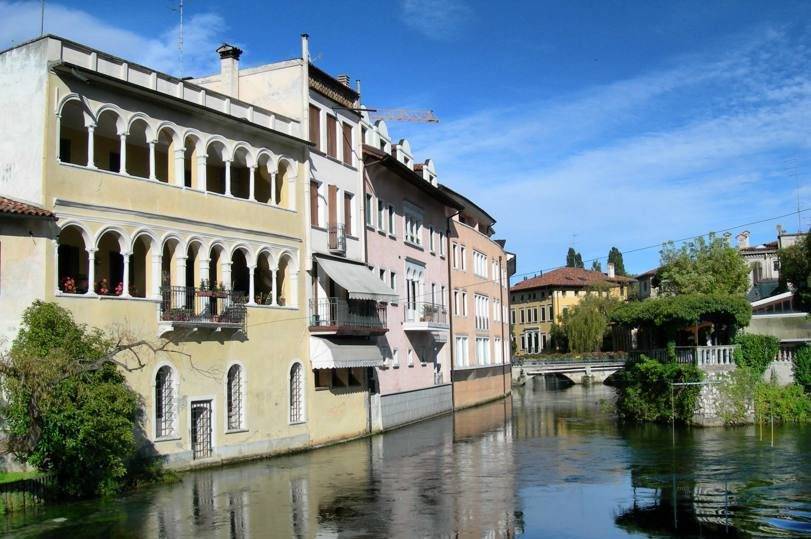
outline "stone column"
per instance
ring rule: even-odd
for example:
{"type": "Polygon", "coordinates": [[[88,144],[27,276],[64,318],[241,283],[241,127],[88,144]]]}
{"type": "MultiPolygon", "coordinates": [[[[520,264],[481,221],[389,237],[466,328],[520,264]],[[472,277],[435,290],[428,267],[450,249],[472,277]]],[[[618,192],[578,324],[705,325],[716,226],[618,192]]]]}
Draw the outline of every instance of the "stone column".
{"type": "Polygon", "coordinates": [[[256,167],[250,166],[249,169],[249,200],[254,201],[256,200],[255,193],[255,173],[256,167]]]}
{"type": "MultiPolygon", "coordinates": [[[[204,280],[208,281],[210,278],[209,266],[210,260],[206,258],[200,260],[200,281],[204,280]]],[[[209,311],[210,297],[201,297],[200,300],[201,300],[200,304],[201,312],[209,311]]]]}
{"type": "Polygon", "coordinates": [[[279,202],[276,195],[276,186],[277,176],[275,171],[271,172],[270,171],[271,187],[271,191],[269,199],[269,202],[278,206],[279,202]]]}
{"type": "MultiPolygon", "coordinates": [[[[152,283],[151,297],[154,299],[161,299],[161,294],[162,281],[163,277],[161,271],[162,267],[162,254],[152,254],[152,283]]],[[[148,298],[150,295],[145,292],[145,294],[148,298]]]]}
{"type": "Polygon", "coordinates": [[[223,277],[223,286],[227,289],[231,289],[231,268],[232,264],[229,260],[229,262],[222,262],[223,271],[222,269],[223,277]]]}
{"type": "Polygon", "coordinates": [[[149,149],[149,179],[156,180],[155,150],[155,141],[148,141],[149,149]]]}
{"type": "Polygon", "coordinates": [[[277,300],[279,293],[277,289],[277,273],[278,269],[274,267],[271,271],[271,305],[275,306],[279,305],[277,300]]]}
{"type": "Polygon", "coordinates": [[[229,160],[224,161],[225,167],[225,187],[224,191],[226,196],[232,196],[231,189],[231,161],[229,160]]]}
{"type": "Polygon", "coordinates": [[[255,274],[256,266],[252,265],[248,266],[249,272],[249,292],[248,305],[255,305],[255,274]]]}
{"type": "MultiPolygon", "coordinates": [[[[174,278],[171,279],[171,284],[174,286],[186,286],[186,282],[187,256],[175,256],[175,271],[174,278]]],[[[200,283],[192,283],[192,287],[196,287],[200,283]]]]}
{"type": "Polygon", "coordinates": [[[88,289],[85,295],[95,295],[95,255],[96,249],[92,248],[87,250],[88,258],[88,289]]]}
{"type": "MultiPolygon", "coordinates": [[[[130,253],[122,253],[123,263],[123,267],[122,290],[121,297],[130,297],[129,290],[129,273],[130,257],[130,253]]],[[[110,283],[110,287],[115,287],[119,283],[110,283]]]]}
{"type": "Polygon", "coordinates": [[[127,134],[123,133],[119,135],[120,139],[120,158],[119,174],[127,174],[126,165],[126,140],[127,134]]]}
{"type": "Polygon", "coordinates": [[[87,151],[87,168],[96,168],[94,162],[94,124],[87,127],[88,132],[87,151]]]}
{"type": "Polygon", "coordinates": [[[206,163],[207,155],[198,155],[196,159],[197,161],[196,165],[197,167],[197,185],[194,187],[202,191],[207,191],[206,167],[206,163]]]}
{"type": "Polygon", "coordinates": [[[180,148],[175,150],[174,151],[174,175],[175,185],[180,186],[185,186],[185,148],[180,148]]]}

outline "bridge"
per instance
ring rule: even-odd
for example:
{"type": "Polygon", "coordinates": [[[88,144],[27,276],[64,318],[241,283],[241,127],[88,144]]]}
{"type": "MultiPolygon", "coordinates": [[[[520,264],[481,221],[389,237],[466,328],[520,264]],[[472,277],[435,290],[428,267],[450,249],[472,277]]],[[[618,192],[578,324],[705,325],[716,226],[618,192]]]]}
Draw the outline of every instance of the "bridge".
{"type": "Polygon", "coordinates": [[[571,380],[574,384],[589,383],[602,383],[618,370],[624,367],[625,359],[595,359],[585,358],[581,359],[527,360],[513,365],[513,381],[519,380],[523,377],[542,375],[559,375],[571,380]]]}

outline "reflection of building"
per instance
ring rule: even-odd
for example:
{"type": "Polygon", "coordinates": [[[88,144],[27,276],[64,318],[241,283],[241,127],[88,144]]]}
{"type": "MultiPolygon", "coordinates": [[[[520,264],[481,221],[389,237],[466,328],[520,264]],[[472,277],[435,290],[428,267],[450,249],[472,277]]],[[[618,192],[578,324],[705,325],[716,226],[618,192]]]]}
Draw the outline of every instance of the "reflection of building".
{"type": "Polygon", "coordinates": [[[511,386],[508,309],[509,297],[508,287],[509,277],[515,272],[515,256],[505,250],[505,240],[493,240],[495,219],[473,201],[443,185],[442,190],[464,207],[450,219],[450,258],[452,330],[454,408],[460,408],[473,405],[500,397],[510,392],[511,386]]]}
{"type": "Polygon", "coordinates": [[[599,293],[625,300],[628,296],[630,286],[634,283],[634,279],[625,276],[615,275],[613,265],[609,264],[607,273],[567,267],[557,269],[536,277],[527,279],[513,286],[510,290],[510,321],[512,328],[512,335],[517,355],[547,352],[551,346],[550,339],[552,325],[559,322],[564,312],[576,305],[588,294],[599,293]]]}

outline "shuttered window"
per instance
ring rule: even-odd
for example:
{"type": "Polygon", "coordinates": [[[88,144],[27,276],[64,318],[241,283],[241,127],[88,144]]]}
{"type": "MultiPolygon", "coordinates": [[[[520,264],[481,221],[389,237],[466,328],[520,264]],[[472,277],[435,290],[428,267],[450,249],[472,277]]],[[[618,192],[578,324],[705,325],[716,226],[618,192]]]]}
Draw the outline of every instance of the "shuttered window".
{"type": "Polygon", "coordinates": [[[353,221],[352,217],[353,213],[353,195],[349,193],[344,193],[344,221],[345,233],[348,237],[353,235],[353,221]]]}
{"type": "Polygon", "coordinates": [[[328,115],[326,129],[327,127],[327,153],[329,156],[337,159],[337,142],[336,138],[337,132],[337,124],[335,116],[328,115]]]}
{"type": "Polygon", "coordinates": [[[337,186],[333,185],[328,185],[328,223],[331,228],[337,224],[337,186]]]}
{"type": "Polygon", "coordinates": [[[318,226],[319,222],[318,215],[318,183],[314,181],[310,181],[310,202],[311,224],[313,226],[318,226]]]}
{"type": "Polygon", "coordinates": [[[351,166],[353,162],[352,150],[353,146],[352,141],[352,126],[348,124],[342,124],[343,138],[343,161],[346,165],[351,166]]]}
{"type": "Polygon", "coordinates": [[[315,145],[315,149],[320,149],[320,109],[313,105],[309,105],[309,128],[310,142],[315,145]]]}

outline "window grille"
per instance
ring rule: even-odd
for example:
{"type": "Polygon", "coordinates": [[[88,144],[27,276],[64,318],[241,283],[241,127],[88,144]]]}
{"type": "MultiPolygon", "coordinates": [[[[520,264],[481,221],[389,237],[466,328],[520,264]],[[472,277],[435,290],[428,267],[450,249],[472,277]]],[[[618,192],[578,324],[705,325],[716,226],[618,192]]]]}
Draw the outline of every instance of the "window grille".
{"type": "Polygon", "coordinates": [[[303,421],[303,381],[302,368],[300,364],[296,364],[291,368],[290,377],[290,423],[297,423],[303,421]]]}
{"type": "Polygon", "coordinates": [[[239,365],[234,365],[228,370],[227,383],[227,405],[228,429],[231,430],[242,429],[243,400],[242,383],[242,370],[239,365]]]}
{"type": "Polygon", "coordinates": [[[172,368],[165,366],[160,368],[156,376],[156,437],[159,438],[174,435],[174,406],[173,377],[172,368]]]}

